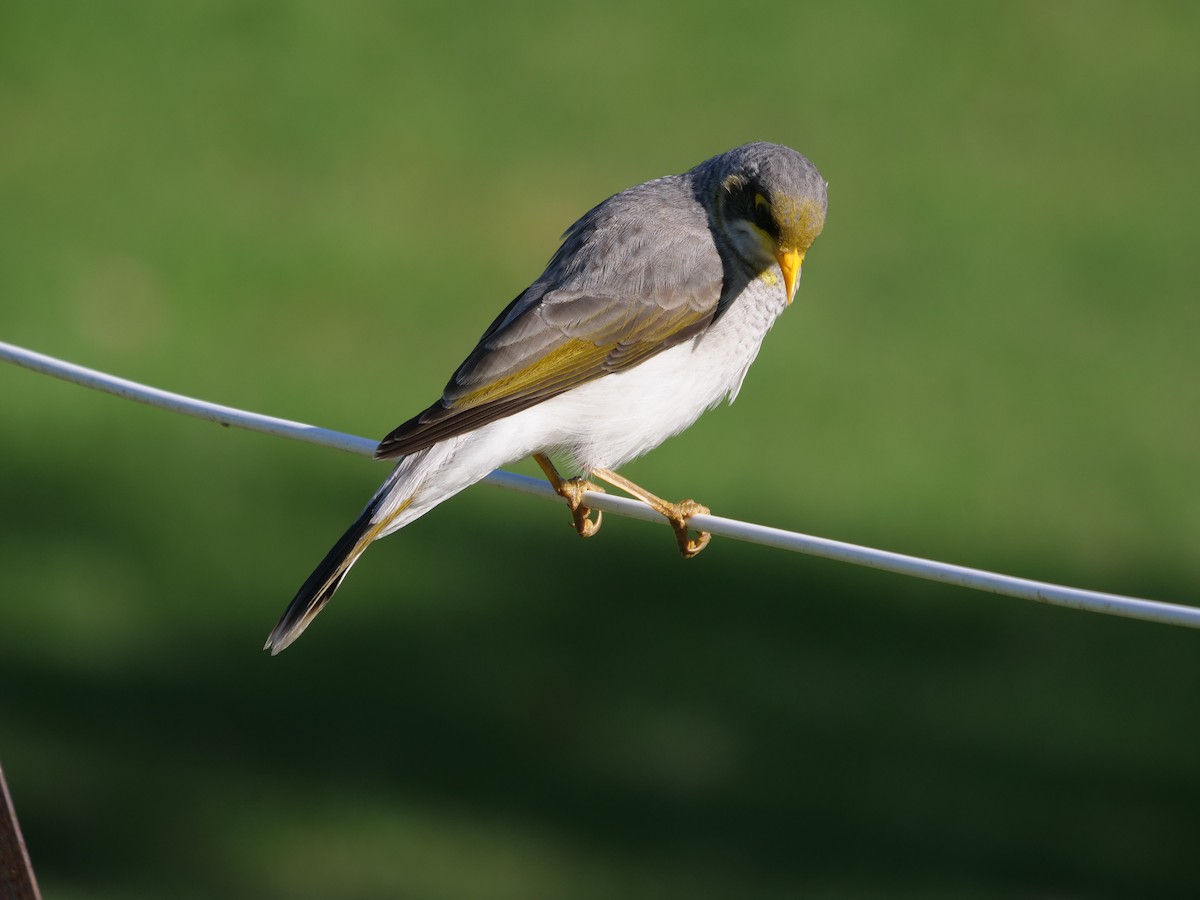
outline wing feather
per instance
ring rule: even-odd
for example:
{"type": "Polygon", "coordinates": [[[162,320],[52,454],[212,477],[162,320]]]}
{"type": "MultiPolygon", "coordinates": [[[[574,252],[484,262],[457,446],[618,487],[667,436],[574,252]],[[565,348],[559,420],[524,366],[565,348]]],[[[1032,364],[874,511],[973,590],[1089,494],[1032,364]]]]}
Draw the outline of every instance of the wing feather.
{"type": "Polygon", "coordinates": [[[687,180],[679,176],[645,184],[608,199],[572,227],[542,276],[500,314],[448,383],[441,399],[385,437],[375,453],[378,459],[409,454],[527,408],[581,384],[634,365],[706,329],[717,312],[722,297],[723,267],[702,206],[694,200],[687,180]]]}

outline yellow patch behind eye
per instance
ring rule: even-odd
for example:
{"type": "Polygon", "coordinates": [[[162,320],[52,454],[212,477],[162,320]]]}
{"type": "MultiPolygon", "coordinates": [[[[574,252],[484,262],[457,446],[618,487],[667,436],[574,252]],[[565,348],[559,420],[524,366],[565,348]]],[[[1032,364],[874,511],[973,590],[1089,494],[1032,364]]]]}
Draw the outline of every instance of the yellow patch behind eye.
{"type": "Polygon", "coordinates": [[[774,220],[773,205],[760,193],[756,193],[754,201],[755,220],[749,223],[758,236],[764,252],[769,254],[773,253],[777,241],[775,237],[758,222],[765,220],[774,220]]]}

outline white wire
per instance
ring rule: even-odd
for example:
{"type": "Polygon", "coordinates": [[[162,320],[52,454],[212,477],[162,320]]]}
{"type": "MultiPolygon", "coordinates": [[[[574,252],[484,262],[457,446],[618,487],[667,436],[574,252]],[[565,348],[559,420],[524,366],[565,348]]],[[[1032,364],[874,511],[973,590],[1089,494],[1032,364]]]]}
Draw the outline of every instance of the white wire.
{"type": "MultiPolygon", "coordinates": [[[[721,536],[940,582],[1065,607],[1200,629],[1200,608],[1067,587],[948,564],[711,515],[697,515],[688,520],[694,528],[721,536]]],[[[371,457],[377,445],[375,441],[297,422],[252,413],[191,398],[133,382],[0,342],[0,360],[125,398],[225,425],[293,439],[371,457]]],[[[592,508],[642,520],[662,522],[664,518],[639,501],[588,491],[586,501],[592,508]]],[[[499,470],[484,478],[485,483],[558,501],[558,496],[545,481],[499,470]]]]}

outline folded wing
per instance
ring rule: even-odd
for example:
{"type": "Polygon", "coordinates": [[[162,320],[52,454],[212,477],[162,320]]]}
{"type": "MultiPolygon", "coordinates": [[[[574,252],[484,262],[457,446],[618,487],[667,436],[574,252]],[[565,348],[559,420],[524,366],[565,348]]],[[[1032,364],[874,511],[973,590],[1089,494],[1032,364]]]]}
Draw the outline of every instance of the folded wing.
{"type": "Polygon", "coordinates": [[[631,367],[705,330],[717,312],[723,289],[723,268],[702,209],[687,192],[663,179],[608,199],[573,226],[543,276],[504,310],[450,380],[441,399],[385,437],[375,453],[381,459],[410,454],[527,408],[591,380],[631,367]],[[645,204],[647,192],[670,191],[673,202],[663,204],[661,196],[645,204]]]}

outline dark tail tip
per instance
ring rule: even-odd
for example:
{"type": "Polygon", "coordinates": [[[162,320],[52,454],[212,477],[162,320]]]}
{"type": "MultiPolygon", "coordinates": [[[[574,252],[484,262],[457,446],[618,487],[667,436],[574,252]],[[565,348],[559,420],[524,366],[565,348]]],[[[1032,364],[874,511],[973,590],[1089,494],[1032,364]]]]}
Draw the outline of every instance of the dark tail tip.
{"type": "Polygon", "coordinates": [[[369,543],[361,540],[371,526],[370,520],[371,508],[369,506],[331,549],[301,587],[270,634],[263,649],[271,651],[272,657],[285,649],[297,639],[331,599],[351,567],[369,543]]]}

